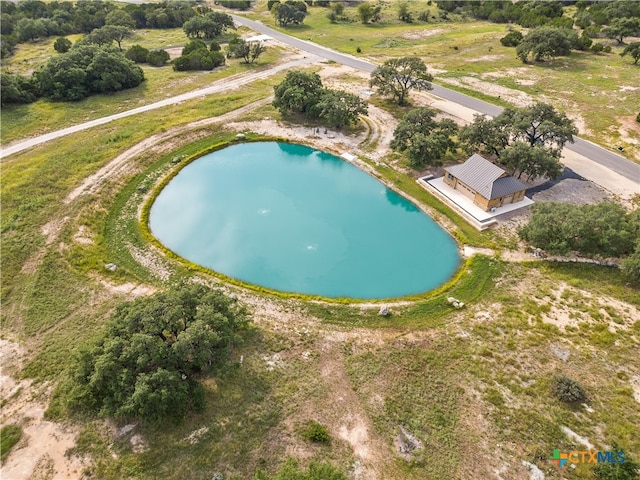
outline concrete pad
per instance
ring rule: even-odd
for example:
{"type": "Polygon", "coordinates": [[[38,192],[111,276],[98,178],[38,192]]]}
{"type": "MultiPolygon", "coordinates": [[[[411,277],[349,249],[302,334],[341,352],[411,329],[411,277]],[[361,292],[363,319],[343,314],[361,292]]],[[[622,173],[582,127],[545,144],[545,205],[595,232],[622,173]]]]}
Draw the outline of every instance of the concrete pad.
{"type": "Polygon", "coordinates": [[[604,166],[597,163],[582,155],[565,148],[562,153],[562,163],[584,178],[602,187],[612,193],[628,200],[635,195],[640,194],[640,177],[635,181],[629,179],[615,172],[604,166]]]}
{"type": "MultiPolygon", "coordinates": [[[[529,206],[535,202],[527,197],[520,201],[495,208],[495,211],[485,211],[473,203],[472,200],[457,190],[444,183],[444,177],[439,177],[425,181],[431,186],[447,198],[460,209],[481,223],[487,222],[503,214],[510,212],[529,206]]],[[[419,180],[425,182],[422,178],[419,180]]]]}

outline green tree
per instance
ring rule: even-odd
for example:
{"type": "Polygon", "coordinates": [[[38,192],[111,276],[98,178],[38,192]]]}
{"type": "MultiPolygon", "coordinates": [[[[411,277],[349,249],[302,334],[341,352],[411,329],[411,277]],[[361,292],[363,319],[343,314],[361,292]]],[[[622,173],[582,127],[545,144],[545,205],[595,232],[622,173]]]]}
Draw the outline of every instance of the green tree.
{"type": "Polygon", "coordinates": [[[0,83],[2,87],[0,90],[0,104],[3,106],[10,104],[19,104],[30,103],[36,100],[40,95],[39,89],[37,84],[33,78],[29,78],[14,74],[8,73],[2,73],[0,83]]]}
{"type": "Polygon", "coordinates": [[[516,47],[522,42],[523,38],[523,34],[519,31],[514,30],[510,32],[506,35],[500,39],[501,45],[509,47],[516,47]]]}
{"type": "Polygon", "coordinates": [[[525,174],[528,179],[537,178],[556,178],[562,173],[563,167],[559,160],[546,149],[539,145],[532,146],[520,141],[516,141],[508,148],[504,150],[499,158],[499,162],[511,175],[516,176],[519,180],[525,174]]]}
{"type": "Polygon", "coordinates": [[[390,145],[392,149],[406,153],[410,165],[415,168],[421,168],[427,165],[440,165],[440,161],[447,151],[455,150],[456,144],[452,137],[457,134],[458,128],[453,121],[446,119],[439,121],[435,121],[436,111],[425,107],[412,110],[405,115],[394,131],[394,137],[390,145]]]}
{"type": "Polygon", "coordinates": [[[459,139],[468,145],[471,151],[479,150],[495,156],[498,163],[519,176],[524,175],[533,178],[539,176],[554,178],[563,170],[559,160],[562,149],[567,142],[572,142],[577,130],[572,122],[566,115],[556,111],[551,105],[539,103],[529,107],[519,108],[509,107],[492,120],[480,115],[476,115],[473,122],[461,130],[459,139]]]}
{"type": "Polygon", "coordinates": [[[288,0],[284,3],[276,3],[271,10],[280,27],[285,27],[292,24],[294,25],[302,24],[307,13],[307,9],[306,4],[302,1],[292,0],[288,0]]]}
{"type": "Polygon", "coordinates": [[[529,107],[512,109],[508,108],[501,114],[511,121],[511,133],[513,141],[523,141],[532,146],[541,145],[548,149],[554,156],[559,156],[564,145],[568,142],[573,142],[573,138],[578,132],[572,120],[563,113],[556,111],[553,106],[543,103],[537,103],[529,107]]]}
{"type": "Polygon", "coordinates": [[[230,347],[248,321],[246,310],[229,297],[200,285],[189,285],[120,305],[109,323],[105,334],[97,343],[80,351],[71,368],[71,381],[67,386],[70,409],[95,411],[103,415],[119,417],[138,417],[146,420],[157,421],[169,418],[180,420],[188,410],[201,407],[203,399],[203,390],[198,380],[201,375],[223,364],[230,347]]]}
{"type": "Polygon", "coordinates": [[[374,70],[371,75],[370,85],[377,87],[380,94],[384,96],[393,96],[399,105],[405,105],[407,95],[411,89],[422,90],[430,90],[433,88],[431,84],[433,77],[427,72],[427,68],[423,61],[418,57],[403,57],[388,60],[374,70]]]}
{"type": "Polygon", "coordinates": [[[291,113],[307,113],[319,100],[322,90],[322,83],[320,77],[315,73],[308,73],[297,71],[292,71],[287,73],[286,77],[281,83],[274,87],[274,99],[272,103],[283,115],[287,115],[291,113]]]}
{"type": "Polygon", "coordinates": [[[635,42],[626,46],[621,54],[622,58],[628,55],[634,60],[634,64],[637,65],[640,60],[640,42],[635,42]]]}
{"type": "Polygon", "coordinates": [[[52,58],[34,74],[35,81],[42,93],[53,100],[64,101],[72,101],[79,100],[93,93],[101,93],[112,92],[137,86],[144,80],[144,73],[135,63],[125,58],[123,54],[111,46],[99,46],[91,44],[76,46],[68,52],[52,58]]]}
{"type": "Polygon", "coordinates": [[[239,39],[229,45],[228,55],[234,57],[244,59],[245,63],[250,64],[254,62],[260,55],[266,51],[266,48],[263,43],[258,41],[248,42],[243,39],[239,39]]]}
{"type": "Polygon", "coordinates": [[[70,49],[72,45],[71,41],[64,37],[60,37],[55,41],[53,46],[55,51],[59,53],[66,53],[70,49]]]}
{"type": "Polygon", "coordinates": [[[34,41],[38,38],[47,36],[46,26],[43,22],[29,18],[21,18],[16,25],[14,33],[19,42],[34,41]]]}
{"type": "Polygon", "coordinates": [[[158,67],[165,65],[167,61],[169,61],[170,57],[169,53],[162,49],[154,49],[149,52],[146,58],[146,62],[150,65],[158,67]]]}
{"type": "Polygon", "coordinates": [[[104,45],[109,44],[114,41],[116,42],[120,51],[122,51],[122,43],[125,38],[129,38],[133,35],[133,31],[127,27],[116,25],[105,25],[105,26],[94,30],[89,34],[85,36],[84,41],[87,43],[92,43],[100,45],[104,45]]]}
{"type": "Polygon", "coordinates": [[[367,2],[364,2],[359,4],[357,9],[359,17],[362,23],[376,22],[380,20],[381,16],[381,5],[373,5],[367,2]]]}
{"type": "Polygon", "coordinates": [[[193,39],[188,42],[183,48],[181,54],[183,56],[189,55],[191,53],[197,50],[203,49],[207,49],[207,47],[204,41],[197,39],[193,39]]]}
{"type": "Polygon", "coordinates": [[[617,444],[614,440],[611,445],[611,451],[615,452],[617,458],[621,461],[621,452],[624,457],[624,462],[613,463],[605,462],[594,465],[592,470],[595,480],[638,480],[640,477],[640,464],[633,459],[630,455],[617,444]]]}
{"type": "Polygon", "coordinates": [[[211,52],[205,47],[204,47],[183,55],[174,60],[173,69],[177,71],[198,70],[211,70],[225,63],[225,57],[221,52],[215,51],[211,52]]]}
{"type": "Polygon", "coordinates": [[[105,20],[106,25],[113,25],[126,27],[129,29],[133,29],[136,27],[136,23],[132,16],[124,10],[120,9],[115,9],[110,12],[106,15],[105,20]]]}
{"type": "Polygon", "coordinates": [[[532,205],[530,222],[519,230],[520,237],[532,245],[553,254],[566,254],[574,250],[585,256],[616,257],[632,254],[636,240],[640,235],[640,223],[621,206],[611,202],[604,202],[594,205],[576,206],[549,202],[532,205]]]}
{"type": "Polygon", "coordinates": [[[196,16],[184,22],[183,29],[186,35],[190,38],[197,38],[212,39],[224,33],[229,29],[235,29],[235,26],[232,17],[226,14],[219,12],[211,12],[203,16],[196,16]]]}
{"type": "Polygon", "coordinates": [[[610,25],[602,29],[601,33],[607,38],[615,39],[619,45],[624,43],[624,37],[640,35],[640,18],[617,18],[612,21],[610,25]]]}
{"type": "Polygon", "coordinates": [[[128,49],[125,53],[125,57],[137,63],[146,63],[148,54],[149,54],[149,50],[139,45],[134,45],[128,49]]]}
{"type": "Polygon", "coordinates": [[[532,54],[534,61],[541,61],[545,59],[563,55],[568,55],[576,41],[573,37],[577,37],[575,31],[563,28],[547,27],[540,27],[529,32],[523,39],[516,48],[516,53],[523,63],[527,63],[527,59],[532,54]]]}
{"type": "Polygon", "coordinates": [[[318,117],[326,124],[330,126],[339,128],[356,122],[359,115],[367,115],[367,104],[360,98],[356,95],[343,91],[327,89],[323,89],[320,93],[318,102],[311,109],[312,115],[318,117]]]}

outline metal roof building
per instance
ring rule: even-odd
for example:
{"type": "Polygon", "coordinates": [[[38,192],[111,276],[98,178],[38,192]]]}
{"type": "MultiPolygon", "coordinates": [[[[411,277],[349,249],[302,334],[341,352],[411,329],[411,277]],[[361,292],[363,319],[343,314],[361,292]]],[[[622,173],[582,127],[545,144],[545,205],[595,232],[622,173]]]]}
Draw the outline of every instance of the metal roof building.
{"type": "Polygon", "coordinates": [[[446,172],[452,175],[485,198],[491,200],[509,195],[522,190],[526,190],[527,186],[515,178],[507,175],[506,171],[487,160],[478,154],[473,154],[465,163],[445,168],[446,172]]]}

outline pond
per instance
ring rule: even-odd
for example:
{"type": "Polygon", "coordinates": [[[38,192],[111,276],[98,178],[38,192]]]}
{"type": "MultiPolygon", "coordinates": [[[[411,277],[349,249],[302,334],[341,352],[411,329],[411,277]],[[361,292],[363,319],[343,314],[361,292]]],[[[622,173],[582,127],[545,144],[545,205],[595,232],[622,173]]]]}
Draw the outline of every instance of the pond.
{"type": "Polygon", "coordinates": [[[458,267],[460,260],[455,241],[429,217],[410,202],[355,166],[333,155],[302,145],[273,142],[254,142],[234,145],[201,157],[182,169],[159,194],[151,208],[149,222],[152,233],[169,249],[188,260],[235,279],[276,290],[332,297],[375,299],[406,296],[434,289],[449,279],[458,267]]]}

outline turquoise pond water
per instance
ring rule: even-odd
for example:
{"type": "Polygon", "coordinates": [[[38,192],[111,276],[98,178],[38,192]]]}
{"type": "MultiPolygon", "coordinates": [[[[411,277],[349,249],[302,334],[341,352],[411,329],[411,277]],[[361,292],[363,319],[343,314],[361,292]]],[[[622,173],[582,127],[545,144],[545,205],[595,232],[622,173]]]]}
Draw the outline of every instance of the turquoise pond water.
{"type": "Polygon", "coordinates": [[[150,211],[150,229],[165,246],[188,260],[233,278],[277,290],[334,297],[373,299],[404,296],[433,289],[448,280],[458,267],[460,260],[455,241],[429,217],[408,201],[353,165],[334,156],[305,146],[272,142],[238,144],[204,156],[184,168],[158,196],[150,211]]]}

